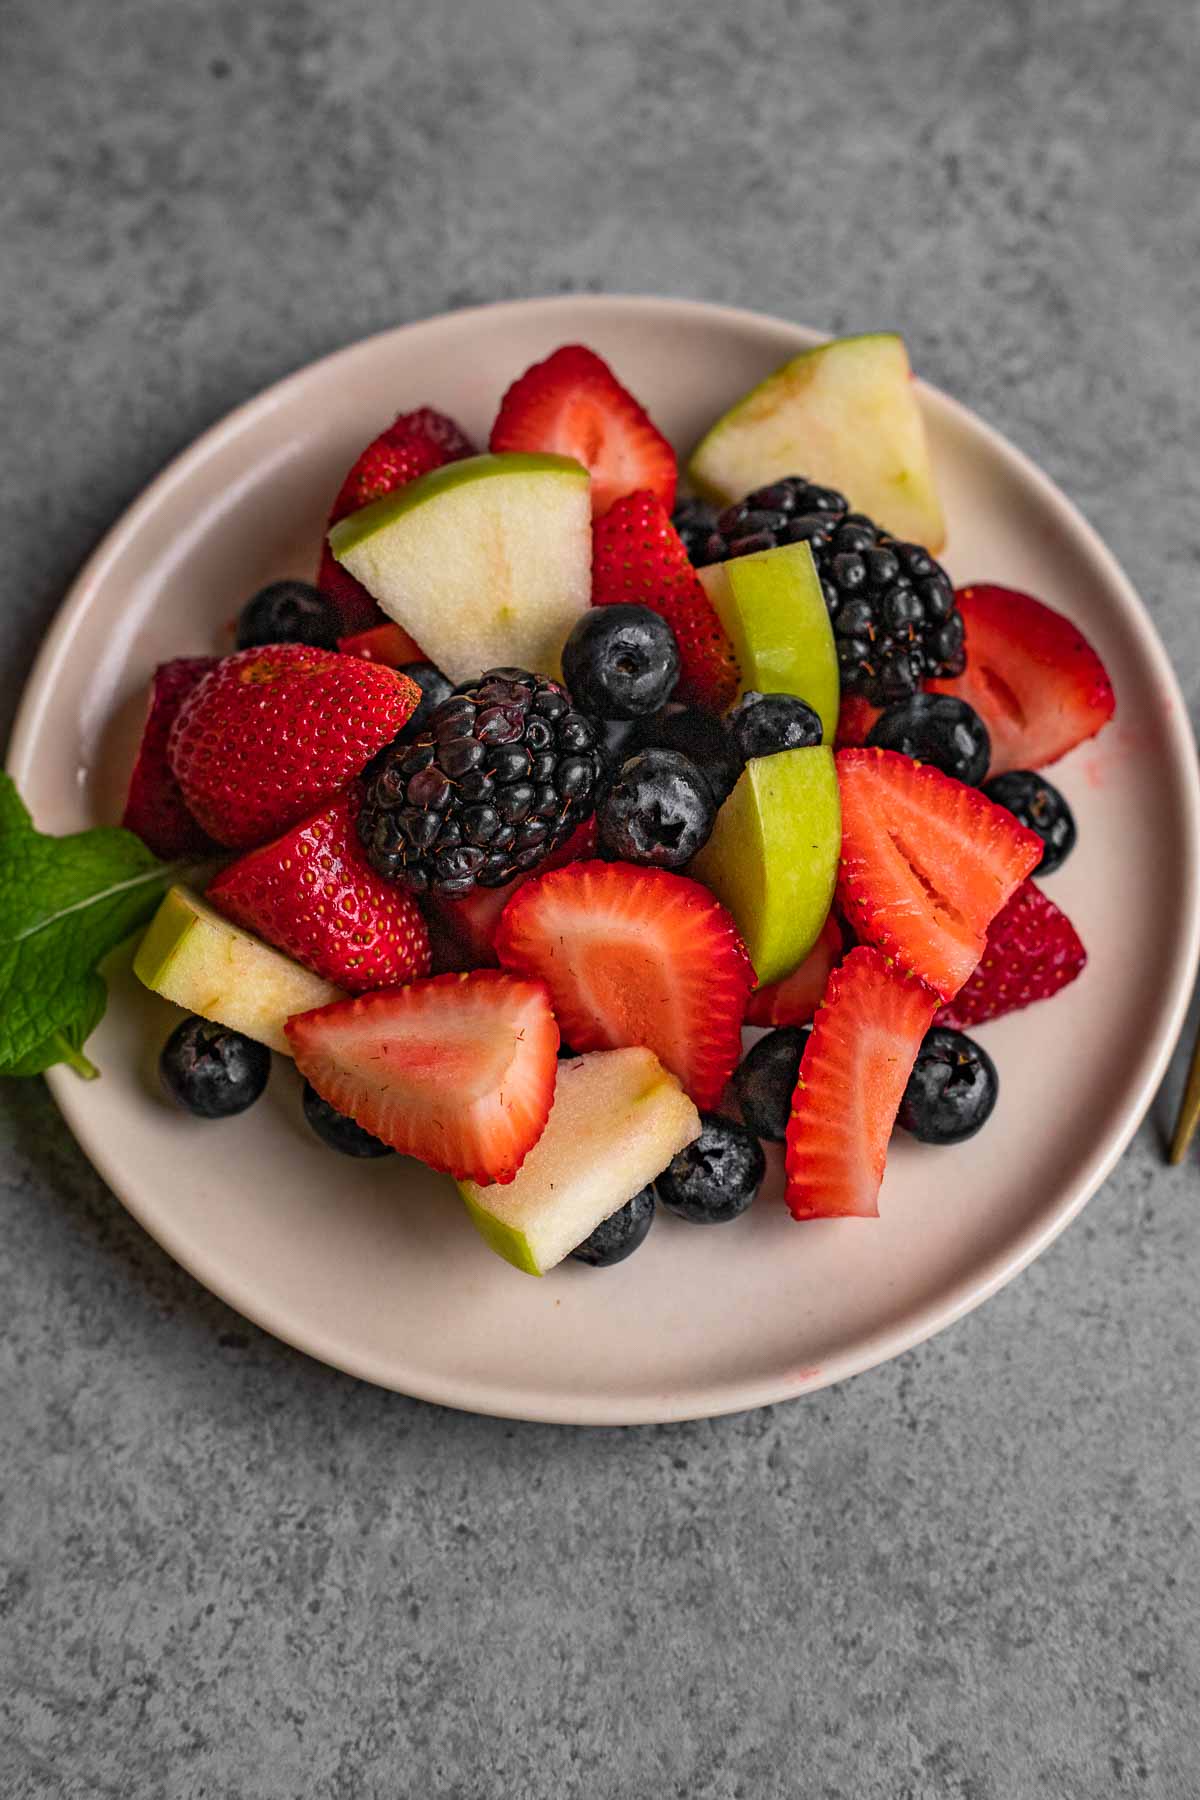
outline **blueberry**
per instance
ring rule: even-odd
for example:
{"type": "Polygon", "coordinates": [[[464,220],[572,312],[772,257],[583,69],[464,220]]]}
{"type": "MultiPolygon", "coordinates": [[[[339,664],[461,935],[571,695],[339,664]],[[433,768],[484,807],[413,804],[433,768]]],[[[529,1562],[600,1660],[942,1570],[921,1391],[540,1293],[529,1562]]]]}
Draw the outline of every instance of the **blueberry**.
{"type": "Polygon", "coordinates": [[[1043,876],[1056,871],[1070,854],[1076,844],[1077,830],[1072,812],[1062,793],[1040,774],[1027,770],[1015,770],[1000,775],[985,783],[982,791],[991,799],[1015,815],[1020,822],[1042,839],[1045,847],[1037,872],[1043,876]]]}
{"type": "Polygon", "coordinates": [[[359,1159],[383,1157],[394,1153],[389,1146],[357,1124],[354,1120],[338,1111],[319,1095],[306,1080],[303,1093],[303,1110],[306,1121],[315,1133],[328,1147],[345,1155],[359,1159]]]}
{"type": "Polygon", "coordinates": [[[585,713],[608,719],[633,719],[656,712],[669,700],[679,680],[680,664],[678,647],[669,623],[648,608],[626,603],[589,609],[576,623],[562,651],[563,675],[576,706],[585,713]]]}
{"type": "Polygon", "coordinates": [[[932,766],[968,785],[976,785],[984,779],[991,754],[990,736],[982,719],[967,703],[952,695],[917,693],[890,706],[875,723],[866,740],[868,745],[898,752],[932,766]]]}
{"type": "Polygon", "coordinates": [[[823,733],[822,721],[816,711],[803,700],[788,694],[776,693],[765,694],[752,690],[744,695],[729,717],[729,728],[734,746],[743,761],[769,756],[785,751],[820,745],[823,733]]]}
{"type": "Polygon", "coordinates": [[[160,1074],[165,1090],[178,1105],[200,1118],[212,1119],[233,1116],[246,1110],[260,1097],[268,1081],[271,1059],[268,1047],[224,1026],[193,1015],[174,1029],[160,1052],[160,1074]]]}
{"type": "Polygon", "coordinates": [[[747,1126],[761,1139],[773,1142],[784,1142],[802,1054],[811,1031],[811,1026],[777,1028],[754,1044],[734,1073],[733,1084],[747,1126]]]}
{"type": "Polygon", "coordinates": [[[676,1156],[654,1183],[660,1201],[679,1216],[693,1223],[722,1223],[741,1215],[752,1202],[766,1173],[765,1154],[756,1136],[732,1119],[713,1113],[701,1113],[702,1133],[676,1156]]]}
{"type": "Polygon", "coordinates": [[[989,1119],[998,1096],[998,1076],[994,1063],[985,1050],[967,1035],[949,1028],[935,1027],[926,1034],[906,1087],[898,1115],[898,1123],[922,1142],[938,1145],[958,1144],[973,1136],[989,1119]]]}
{"type": "Polygon", "coordinates": [[[427,662],[413,662],[401,666],[400,671],[417,685],[421,692],[421,698],[415,711],[406,722],[395,741],[403,743],[415,740],[426,727],[431,716],[454,691],[447,677],[433,665],[427,662]]]}
{"type": "Polygon", "coordinates": [[[709,782],[692,761],[678,752],[654,749],[642,752],[624,762],[598,811],[599,843],[604,854],[616,859],[668,868],[680,867],[701,849],[711,835],[717,812],[709,782]]]}
{"type": "Polygon", "coordinates": [[[308,583],[296,580],[281,580],[262,588],[247,602],[239,615],[236,632],[236,646],[241,649],[267,644],[294,642],[327,649],[336,649],[340,630],[340,618],[332,600],[308,583]]]}
{"type": "Polygon", "coordinates": [[[652,1186],[643,1189],[615,1213],[599,1224],[590,1235],[569,1254],[591,1267],[600,1268],[612,1266],[626,1259],[644,1242],[654,1221],[655,1211],[655,1195],[652,1186]]]}
{"type": "Polygon", "coordinates": [[[631,756],[647,749],[673,750],[688,757],[707,778],[718,806],[728,797],[742,771],[742,762],[724,726],[714,715],[698,709],[666,710],[633,725],[625,752],[631,756]]]}

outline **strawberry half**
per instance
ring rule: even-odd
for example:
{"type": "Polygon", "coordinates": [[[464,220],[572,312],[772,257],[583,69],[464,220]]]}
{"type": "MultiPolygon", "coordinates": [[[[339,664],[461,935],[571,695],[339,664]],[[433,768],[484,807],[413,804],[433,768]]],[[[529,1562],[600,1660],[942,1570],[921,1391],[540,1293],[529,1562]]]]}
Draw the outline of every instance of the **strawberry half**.
{"type": "Polygon", "coordinates": [[[397,624],[388,622],[338,639],[338,648],[340,653],[359,657],[367,661],[398,669],[409,663],[426,661],[424,654],[414,639],[397,624]]]}
{"type": "Polygon", "coordinates": [[[624,496],[593,528],[592,604],[634,603],[647,607],[668,621],[678,641],[682,677],[674,698],[713,712],[722,712],[735,700],[740,679],[733,649],[662,502],[647,490],[624,496]]]}
{"type": "Polygon", "coordinates": [[[210,855],[217,847],[187,808],[182,790],[169,765],[167,749],[171,728],[184,700],[216,664],[217,658],[204,656],[174,659],[157,667],[152,678],[148,708],[121,824],[138,835],[155,854],[168,860],[178,857],[210,855]]]}
{"type": "Polygon", "coordinates": [[[842,958],[844,949],[844,936],[838,920],[830,913],[813,948],[795,970],[778,981],[757,989],[750,996],[745,1018],[746,1025],[764,1027],[798,1026],[811,1021],[825,992],[830,975],[842,958]]]}
{"type": "Polygon", "coordinates": [[[838,904],[856,935],[919,976],[945,1000],[952,999],[970,976],[982,955],[988,925],[1042,856],[1042,840],[978,791],[896,752],[864,747],[836,753],[844,832],[837,890],[838,904]]]}
{"type": "Polygon", "coordinates": [[[398,985],[429,974],[430,939],[423,916],[413,897],[376,873],[367,860],[357,836],[356,821],[361,795],[357,782],[320,812],[267,845],[236,860],[210,884],[206,897],[221,913],[351,994],[398,985]]]}
{"type": "Polygon", "coordinates": [[[793,1217],[799,1220],[845,1216],[875,1217],[893,1123],[924,1035],[932,1023],[938,1000],[919,980],[900,971],[873,947],[854,948],[831,978],[803,1054],[786,1137],[786,1200],[793,1217]]]}
{"type": "Polygon", "coordinates": [[[967,701],[982,716],[991,737],[992,753],[989,776],[1020,768],[1043,768],[1098,732],[1115,713],[1115,698],[1111,681],[1098,655],[1075,625],[1063,615],[1027,594],[983,583],[958,590],[957,599],[964,623],[967,667],[961,678],[926,681],[928,690],[955,695],[967,701]]]}
{"type": "Polygon", "coordinates": [[[421,690],[402,673],[334,652],[296,643],[250,648],[221,660],[186,697],[172,727],[168,745],[169,762],[188,806],[205,830],[229,848],[247,848],[264,843],[333,798],[398,731],[418,705],[421,690]]]}
{"type": "Polygon", "coordinates": [[[954,999],[940,1009],[936,1023],[964,1030],[1057,994],[1083,971],[1087,961],[1086,950],[1069,918],[1029,879],[1022,884],[989,926],[985,947],[978,966],[954,999]]]}
{"type": "Polygon", "coordinates": [[[742,1018],[755,976],[731,916],[700,883],[669,871],[593,860],[534,877],[519,889],[505,910],[494,939],[501,965],[545,980],[566,1040],[576,1052],[641,1045],[654,1051],[701,1109],[714,1107],[740,1056],[742,1018]]]}
{"type": "Polygon", "coordinates": [[[328,1103],[393,1148],[454,1176],[482,1183],[511,1181],[546,1125],[554,1095],[559,1035],[544,984],[485,969],[464,975],[447,974],[310,1011],[289,1019],[284,1027],[299,1071],[328,1103]]]}
{"type": "MultiPolygon", "coordinates": [[[[330,512],[329,527],[351,513],[452,460],[474,454],[474,446],[453,420],[429,407],[401,415],[362,452],[343,481],[330,512]]],[[[332,600],[340,612],[345,633],[362,633],[381,620],[381,611],[365,588],[336,561],[327,543],[323,543],[316,585],[332,600]]],[[[407,660],[425,660],[421,653],[407,660]]]]}
{"type": "MultiPolygon", "coordinates": [[[[501,916],[516,891],[534,877],[534,872],[521,874],[499,888],[476,887],[469,895],[456,899],[430,894],[423,899],[440,965],[448,969],[466,969],[499,965],[494,940],[501,916]]],[[[538,874],[578,861],[592,859],[596,853],[597,824],[594,815],[581,823],[559,849],[550,853],[538,867],[538,874]]]]}
{"type": "Polygon", "coordinates": [[[633,396],[617,380],[611,369],[596,353],[582,345],[566,345],[526,371],[505,393],[491,434],[490,447],[493,452],[553,452],[579,460],[591,473],[593,517],[602,517],[619,498],[641,488],[651,490],[669,513],[674,503],[678,470],[674,450],[633,396]]]}

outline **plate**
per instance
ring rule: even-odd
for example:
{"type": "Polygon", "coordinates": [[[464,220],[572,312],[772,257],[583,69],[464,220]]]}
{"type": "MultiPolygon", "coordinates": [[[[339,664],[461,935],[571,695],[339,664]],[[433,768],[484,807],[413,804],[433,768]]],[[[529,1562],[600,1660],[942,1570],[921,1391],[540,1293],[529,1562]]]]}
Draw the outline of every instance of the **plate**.
{"type": "MultiPolygon", "coordinates": [[[[951,532],[946,562],[956,581],[986,578],[1037,593],[1083,626],[1111,671],[1119,703],[1115,723],[1054,770],[1079,818],[1079,849],[1048,886],[1076,923],[1092,957],[1085,975],[1054,1002],[981,1031],[1002,1075],[998,1110],[980,1138],[956,1149],[927,1149],[897,1135],[876,1220],[792,1224],[782,1205],[779,1156],[757,1205],[741,1221],[706,1231],[665,1216],[631,1262],[602,1273],[571,1263],[540,1282],[508,1268],[482,1246],[448,1181],[407,1160],[355,1165],[325,1150],[303,1126],[295,1071],[278,1058],[267,1097],[246,1116],[214,1126],[172,1112],[156,1093],[155,1056],[176,1014],[119,968],[107,1017],[89,1047],[104,1076],[91,1085],[58,1068],[48,1080],[69,1126],[113,1191],[173,1257],[242,1314],[300,1349],[367,1380],[442,1404],[503,1416],[594,1425],[662,1421],[736,1411],[800,1395],[901,1353],[978,1304],[1034,1258],[1076,1214],[1119,1158],[1159,1082],[1184,1013],[1200,936],[1198,796],[1194,744],[1173,672],[1143,606],[1100,541],[1063,495],[1016,450],[943,394],[920,389],[951,532]]],[[[169,466],[115,527],[80,575],[35,663],[15,733],[9,765],[41,828],[61,832],[119,818],[148,678],[156,661],[227,645],[224,627],[257,586],[282,574],[312,575],[326,506],[350,460],[396,411],[430,401],[484,440],[500,394],[516,373],[563,341],[585,340],[610,360],[682,451],[735,397],[819,334],[752,313],[654,298],[569,297],[477,308],[382,333],[301,370],[230,415],[169,466]]]]}

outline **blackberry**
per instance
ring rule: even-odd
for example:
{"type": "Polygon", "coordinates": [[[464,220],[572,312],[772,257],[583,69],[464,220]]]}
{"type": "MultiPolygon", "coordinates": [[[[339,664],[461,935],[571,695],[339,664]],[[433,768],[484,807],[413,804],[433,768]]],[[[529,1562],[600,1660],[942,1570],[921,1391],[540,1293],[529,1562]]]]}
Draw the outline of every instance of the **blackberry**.
{"type": "Polygon", "coordinates": [[[370,765],[357,828],[369,861],[380,874],[414,893],[430,892],[460,898],[477,886],[496,887],[537,866],[593,812],[601,765],[595,723],[574,709],[562,684],[518,668],[491,670],[438,705],[414,741],[396,741],[370,765]]]}
{"type": "Polygon", "coordinates": [[[835,634],[843,691],[860,694],[875,706],[887,707],[914,694],[925,677],[953,678],[966,668],[963,625],[949,576],[924,547],[894,539],[863,514],[851,512],[844,495],[796,476],[776,480],[720,513],[710,537],[689,554],[698,566],[802,540],[810,544],[835,634]]]}
{"type": "Polygon", "coordinates": [[[700,499],[687,497],[678,503],[672,515],[672,524],[683,542],[690,561],[698,567],[712,560],[721,560],[706,555],[708,545],[715,532],[718,508],[700,499]]]}

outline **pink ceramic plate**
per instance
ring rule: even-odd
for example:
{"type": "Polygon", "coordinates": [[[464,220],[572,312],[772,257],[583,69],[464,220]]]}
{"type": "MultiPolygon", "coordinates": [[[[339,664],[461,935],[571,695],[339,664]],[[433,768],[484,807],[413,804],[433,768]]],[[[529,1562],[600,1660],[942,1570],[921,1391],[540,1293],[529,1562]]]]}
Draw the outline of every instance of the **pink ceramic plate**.
{"type": "MultiPolygon", "coordinates": [[[[1038,1254],[1080,1209],[1120,1156],[1158,1084],[1187,1002],[1200,926],[1198,798],[1194,748],[1176,680],[1143,606],[1103,545],[1059,491],[1007,443],[943,395],[921,390],[950,525],[948,565],[957,581],[986,578],[1033,591],[1077,619],[1102,653],[1119,696],[1116,723],[1054,770],[1078,815],[1080,847],[1051,885],[1092,953],[1086,976],[1054,1002],[982,1031],[1002,1075],[999,1108],[978,1140],[953,1150],[927,1150],[898,1135],[877,1220],[792,1224],[781,1205],[779,1163],[750,1215],[709,1231],[665,1217],[630,1263],[601,1273],[570,1263],[542,1282],[517,1273],[484,1249],[449,1182],[406,1160],[357,1166],[323,1149],[302,1124],[295,1071],[278,1059],[267,1098],[241,1119],[207,1126],[172,1111],[156,1096],[154,1061],[175,1014],[122,973],[91,1051],[104,1077],[91,1085],[55,1069],[50,1087],[80,1143],[122,1201],[174,1257],[239,1311],[293,1345],[368,1380],[459,1408],[551,1421],[608,1424],[705,1416],[790,1398],[863,1370],[914,1345],[986,1298],[1038,1254]]],[[[80,576],[37,661],[12,745],[11,768],[41,827],[59,832],[118,818],[148,676],[157,660],[223,646],[222,627],[252,590],[279,574],[312,575],[326,506],[351,458],[397,410],[431,401],[484,440],[499,396],[513,375],[563,341],[584,340],[610,360],[682,451],[732,399],[817,335],[754,313],[659,299],[588,297],[519,302],[455,314],[387,332],[304,369],[230,415],[170,466],[113,530],[80,576]]]]}

